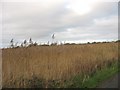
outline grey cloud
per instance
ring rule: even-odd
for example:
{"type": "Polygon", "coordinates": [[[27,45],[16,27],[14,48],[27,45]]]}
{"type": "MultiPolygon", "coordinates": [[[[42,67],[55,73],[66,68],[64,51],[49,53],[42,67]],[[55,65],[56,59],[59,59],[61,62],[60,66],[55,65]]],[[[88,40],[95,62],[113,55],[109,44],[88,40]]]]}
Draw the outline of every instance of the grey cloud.
{"type": "Polygon", "coordinates": [[[86,27],[88,26],[82,27],[71,28],[71,30],[67,30],[57,34],[58,38],[59,39],[63,38],[64,39],[69,39],[69,38],[73,39],[71,38],[76,39],[80,39],[78,40],[85,39],[91,39],[95,40],[108,39],[117,39],[118,37],[118,31],[117,26],[118,28],[117,21],[117,16],[113,16],[108,19],[105,18],[101,19],[99,19],[95,20],[93,25],[86,27]]]}
{"type": "Polygon", "coordinates": [[[51,36],[52,33],[56,33],[56,39],[60,41],[69,40],[69,41],[74,40],[72,41],[79,40],[86,40],[90,38],[94,40],[106,39],[111,39],[115,38],[116,39],[117,32],[116,29],[117,29],[116,17],[112,17],[115,16],[117,16],[117,3],[112,2],[102,3],[97,4],[90,13],[87,14],[82,16],[81,15],[77,15],[70,10],[68,10],[65,6],[67,2],[60,1],[59,3],[57,2],[53,4],[52,3],[45,5],[44,5],[40,3],[28,3],[23,2],[19,3],[11,2],[13,3],[4,3],[3,10],[3,16],[4,14],[3,21],[3,43],[5,43],[9,42],[11,38],[16,38],[16,40],[21,41],[24,39],[27,39],[31,37],[35,40],[39,41],[46,41],[50,40],[51,36]],[[73,27],[73,31],[69,31],[68,29],[73,27]]]}

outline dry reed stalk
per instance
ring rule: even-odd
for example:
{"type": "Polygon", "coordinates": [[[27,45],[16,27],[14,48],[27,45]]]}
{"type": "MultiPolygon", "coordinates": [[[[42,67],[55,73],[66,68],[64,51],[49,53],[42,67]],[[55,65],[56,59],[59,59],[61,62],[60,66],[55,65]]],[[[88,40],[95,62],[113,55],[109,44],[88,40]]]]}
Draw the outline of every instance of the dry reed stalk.
{"type": "MultiPolygon", "coordinates": [[[[3,50],[2,56],[3,58],[3,67],[2,65],[3,71],[2,73],[3,77],[3,86],[7,86],[8,85],[14,81],[21,77],[21,81],[22,79],[23,78],[30,79],[34,76],[41,78],[46,80],[46,82],[49,80],[65,80],[70,78],[75,75],[80,74],[88,75],[88,76],[93,73],[97,70],[102,68],[107,65],[112,63],[117,62],[118,58],[118,43],[99,43],[101,44],[97,44],[77,45],[73,45],[53,46],[38,46],[26,48],[8,49],[3,50]]],[[[17,87],[27,86],[25,82],[24,85],[19,84],[23,81],[19,82],[19,79],[16,86],[17,87]]],[[[46,86],[47,88],[47,83],[46,86]]]]}

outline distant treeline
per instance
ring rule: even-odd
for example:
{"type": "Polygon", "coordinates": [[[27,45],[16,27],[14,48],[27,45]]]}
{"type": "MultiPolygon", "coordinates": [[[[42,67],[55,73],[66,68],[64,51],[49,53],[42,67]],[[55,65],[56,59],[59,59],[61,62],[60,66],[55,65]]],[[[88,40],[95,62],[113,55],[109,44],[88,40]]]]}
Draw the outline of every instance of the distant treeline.
{"type": "MultiPolygon", "coordinates": [[[[14,42],[14,39],[11,39],[10,44],[11,45],[7,48],[14,48],[25,47],[38,46],[50,46],[63,45],[74,45],[87,44],[93,44],[106,43],[111,43],[109,41],[99,42],[94,42],[80,43],[64,43],[66,42],[62,43],[62,42],[58,44],[58,42],[54,42],[50,43],[49,41],[46,43],[42,44],[38,44],[38,43],[33,41],[31,37],[28,41],[26,40],[25,40],[20,44],[18,46],[18,42],[14,42]]],[[[116,42],[114,43],[119,42],[120,42],[120,40],[116,40],[118,41],[110,41],[112,42],[116,42]]]]}

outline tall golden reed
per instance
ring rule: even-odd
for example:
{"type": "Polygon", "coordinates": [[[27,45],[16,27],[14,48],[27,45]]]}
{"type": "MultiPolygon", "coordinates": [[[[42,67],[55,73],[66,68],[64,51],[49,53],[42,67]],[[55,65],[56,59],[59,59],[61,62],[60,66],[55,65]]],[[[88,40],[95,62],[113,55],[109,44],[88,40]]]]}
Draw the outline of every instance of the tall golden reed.
{"type": "MultiPolygon", "coordinates": [[[[8,86],[13,82],[21,77],[24,78],[29,79],[33,76],[47,80],[63,80],[71,78],[73,76],[78,74],[89,75],[93,73],[97,70],[105,67],[110,65],[118,60],[118,43],[110,42],[112,43],[102,43],[96,44],[76,45],[72,45],[52,46],[36,46],[25,48],[4,49],[2,55],[2,66],[3,70],[2,74],[3,78],[3,87],[8,86]]],[[[19,85],[15,87],[19,87],[20,83],[17,84],[19,85]]]]}

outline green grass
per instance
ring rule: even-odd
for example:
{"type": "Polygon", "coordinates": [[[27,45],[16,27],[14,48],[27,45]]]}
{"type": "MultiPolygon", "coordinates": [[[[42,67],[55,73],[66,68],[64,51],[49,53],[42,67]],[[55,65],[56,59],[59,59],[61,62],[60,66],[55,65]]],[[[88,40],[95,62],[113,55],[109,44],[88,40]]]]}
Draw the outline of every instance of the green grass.
{"type": "Polygon", "coordinates": [[[109,79],[110,77],[114,75],[120,71],[120,68],[118,68],[118,64],[116,63],[114,64],[113,65],[109,67],[105,67],[105,68],[98,71],[93,75],[88,77],[89,76],[84,77],[86,76],[83,77],[82,75],[78,75],[74,77],[70,80],[63,84],[65,85],[62,87],[71,88],[95,88],[96,87],[105,80],[109,79]]]}
{"type": "Polygon", "coordinates": [[[119,70],[117,65],[115,63],[114,65],[108,68],[102,69],[101,71],[97,71],[94,76],[91,77],[83,83],[82,87],[84,88],[85,87],[90,88],[94,88],[98,86],[102,81],[106,80],[115,74],[118,73],[119,70]]]}

